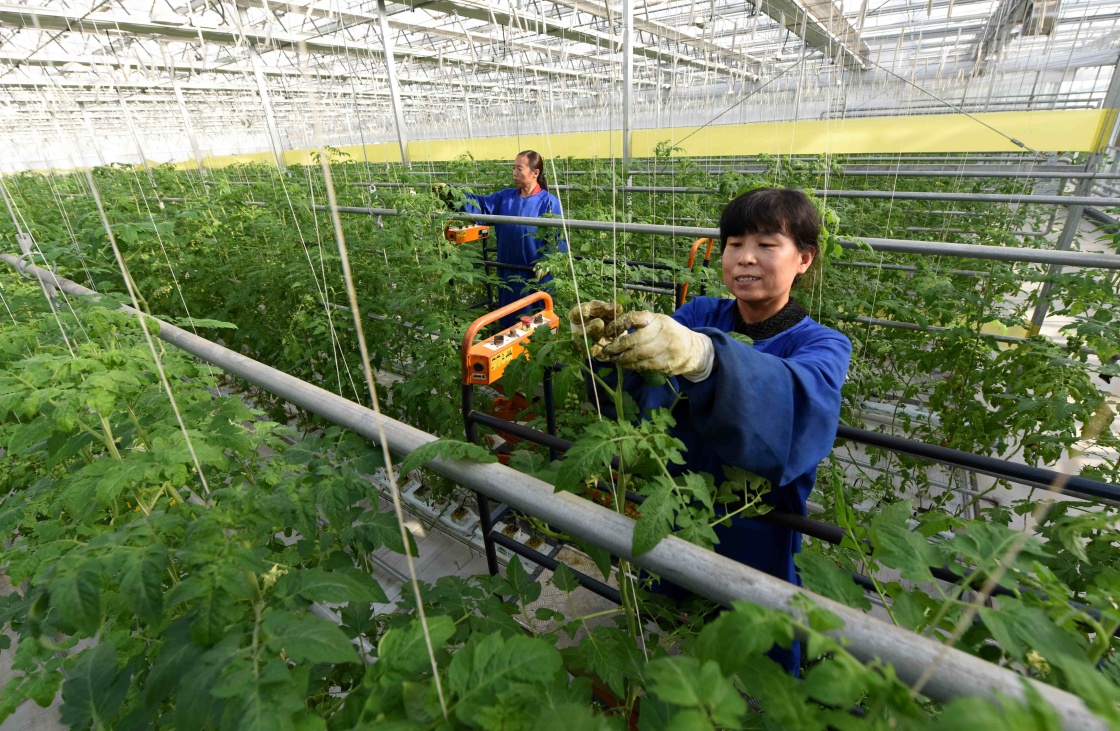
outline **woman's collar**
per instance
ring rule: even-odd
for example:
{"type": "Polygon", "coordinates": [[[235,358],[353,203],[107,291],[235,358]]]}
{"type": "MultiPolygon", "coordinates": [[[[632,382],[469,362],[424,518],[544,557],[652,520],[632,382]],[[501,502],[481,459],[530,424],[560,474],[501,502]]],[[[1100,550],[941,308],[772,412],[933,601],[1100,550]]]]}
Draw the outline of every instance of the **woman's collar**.
{"type": "Polygon", "coordinates": [[[794,299],[790,298],[784,307],[769,318],[756,323],[746,323],[741,316],[737,301],[733,309],[733,327],[734,331],[747,336],[755,340],[765,340],[775,336],[795,326],[808,316],[808,312],[794,299]]]}

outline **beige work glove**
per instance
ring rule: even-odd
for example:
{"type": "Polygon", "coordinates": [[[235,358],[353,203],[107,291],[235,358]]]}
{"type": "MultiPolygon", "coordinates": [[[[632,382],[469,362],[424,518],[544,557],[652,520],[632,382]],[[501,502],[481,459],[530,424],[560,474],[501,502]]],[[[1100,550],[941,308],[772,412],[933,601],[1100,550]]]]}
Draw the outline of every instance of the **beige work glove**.
{"type": "Polygon", "coordinates": [[[710,337],[693,331],[666,315],[643,311],[631,311],[618,317],[604,328],[604,336],[611,341],[602,348],[600,357],[632,370],[659,372],[668,376],[680,375],[691,381],[701,381],[710,375],[714,361],[714,347],[710,337]]]}
{"type": "Polygon", "coordinates": [[[622,306],[595,300],[591,300],[571,309],[568,316],[571,327],[573,341],[582,349],[590,347],[592,356],[599,357],[599,352],[605,343],[599,342],[603,337],[606,327],[622,314],[622,306]]]}

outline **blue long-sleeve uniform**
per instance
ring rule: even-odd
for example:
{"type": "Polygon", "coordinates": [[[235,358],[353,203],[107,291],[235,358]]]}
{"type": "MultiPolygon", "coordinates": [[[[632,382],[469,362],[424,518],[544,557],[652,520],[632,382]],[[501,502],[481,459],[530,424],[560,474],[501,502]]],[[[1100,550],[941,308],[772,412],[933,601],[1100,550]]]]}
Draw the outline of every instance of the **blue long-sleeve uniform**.
{"type": "MultiPolygon", "coordinates": [[[[724,480],[724,465],[745,469],[769,480],[772,486],[764,501],[781,510],[806,515],[806,503],[814,485],[817,465],[832,451],[839,419],[842,385],[848,370],[852,345],[845,336],[806,317],[786,330],[749,346],[727,335],[735,329],[735,300],[699,296],[674,313],[674,320],[713,339],[716,367],[709,378],[695,384],[683,378],[670,378],[670,384],[650,387],[638,373],[626,372],[623,385],[645,413],[672,405],[677,388],[685,397],[673,412],[677,423],[674,433],[687,447],[685,470],[712,473],[718,484],[724,480]]],[[[732,518],[731,525],[718,527],[715,552],[800,586],[793,559],[801,545],[801,534],[751,518],[732,518]]],[[[775,658],[789,669],[797,667],[797,648],[791,653],[775,653],[775,658]]]]}
{"type": "MultiPolygon", "coordinates": [[[[487,195],[467,194],[468,201],[463,211],[491,215],[540,217],[546,214],[562,215],[560,203],[556,196],[543,190],[523,199],[517,188],[509,188],[487,195]]],[[[547,241],[537,237],[537,226],[498,224],[494,226],[497,242],[497,263],[510,265],[532,267],[542,254],[547,241]]],[[[506,285],[499,288],[498,306],[505,306],[527,295],[527,280],[533,278],[530,272],[498,266],[498,275],[506,285]]],[[[502,319],[503,327],[513,323],[517,319],[515,315],[502,319]]],[[[560,251],[567,251],[567,244],[562,238],[557,241],[560,251]]],[[[541,278],[540,283],[546,283],[553,278],[549,275],[541,278]]]]}

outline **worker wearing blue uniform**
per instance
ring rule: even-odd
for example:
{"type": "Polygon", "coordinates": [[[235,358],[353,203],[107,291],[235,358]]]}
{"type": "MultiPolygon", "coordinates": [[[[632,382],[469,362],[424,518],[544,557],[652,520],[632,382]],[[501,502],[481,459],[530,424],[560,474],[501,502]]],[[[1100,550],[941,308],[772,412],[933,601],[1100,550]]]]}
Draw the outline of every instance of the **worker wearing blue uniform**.
{"type": "MultiPolygon", "coordinates": [[[[687,448],[685,469],[712,474],[721,483],[726,465],[744,469],[769,480],[772,489],[762,499],[777,509],[803,515],[814,484],[817,465],[831,452],[839,420],[842,387],[848,368],[852,345],[844,335],[812,320],[802,306],[790,297],[790,288],[809,269],[817,253],[820,213],[801,191],[759,188],[735,199],[726,208],[720,220],[723,280],[736,299],[697,297],[670,316],[641,311],[621,313],[616,306],[600,302],[587,302],[570,313],[574,336],[581,340],[586,336],[593,355],[625,367],[624,386],[645,413],[673,405],[678,391],[683,395],[673,413],[677,424],[673,433],[687,448]],[[642,371],[671,375],[668,385],[647,385],[642,371]],[[752,346],[730,336],[734,331],[751,337],[752,346]]],[[[729,525],[716,527],[716,552],[800,586],[792,556],[800,550],[801,534],[756,519],[733,517],[729,525]]],[[[796,672],[800,649],[795,645],[790,652],[776,649],[771,656],[792,672],[796,672]]]]}
{"type": "MultiPolygon", "coordinates": [[[[549,192],[542,159],[536,151],[528,150],[518,154],[514,161],[513,178],[516,187],[505,189],[489,195],[468,194],[464,211],[489,215],[536,217],[551,214],[558,217],[562,215],[560,203],[556,196],[549,192]]],[[[538,236],[537,226],[514,224],[498,224],[493,227],[496,231],[498,274],[503,283],[499,288],[498,307],[505,306],[525,296],[531,291],[527,286],[530,281],[535,280],[543,284],[551,280],[551,275],[546,274],[537,279],[531,270],[543,254],[548,240],[538,236]],[[521,268],[506,268],[503,264],[521,268]]],[[[519,313],[502,319],[501,327],[508,327],[517,321],[519,313]]],[[[567,251],[567,243],[557,238],[559,251],[567,251]]]]}

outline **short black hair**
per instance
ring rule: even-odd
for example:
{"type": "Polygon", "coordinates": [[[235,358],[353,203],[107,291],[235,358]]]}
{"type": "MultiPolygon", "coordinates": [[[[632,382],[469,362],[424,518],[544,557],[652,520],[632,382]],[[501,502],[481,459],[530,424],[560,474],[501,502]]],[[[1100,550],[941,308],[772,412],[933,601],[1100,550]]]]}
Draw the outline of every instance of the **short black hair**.
{"type": "Polygon", "coordinates": [[[803,191],[787,188],[757,188],[734,198],[725,208],[720,219],[721,252],[725,248],[729,237],[751,234],[783,234],[792,238],[800,252],[818,254],[821,223],[821,215],[813,201],[803,191]]]}

